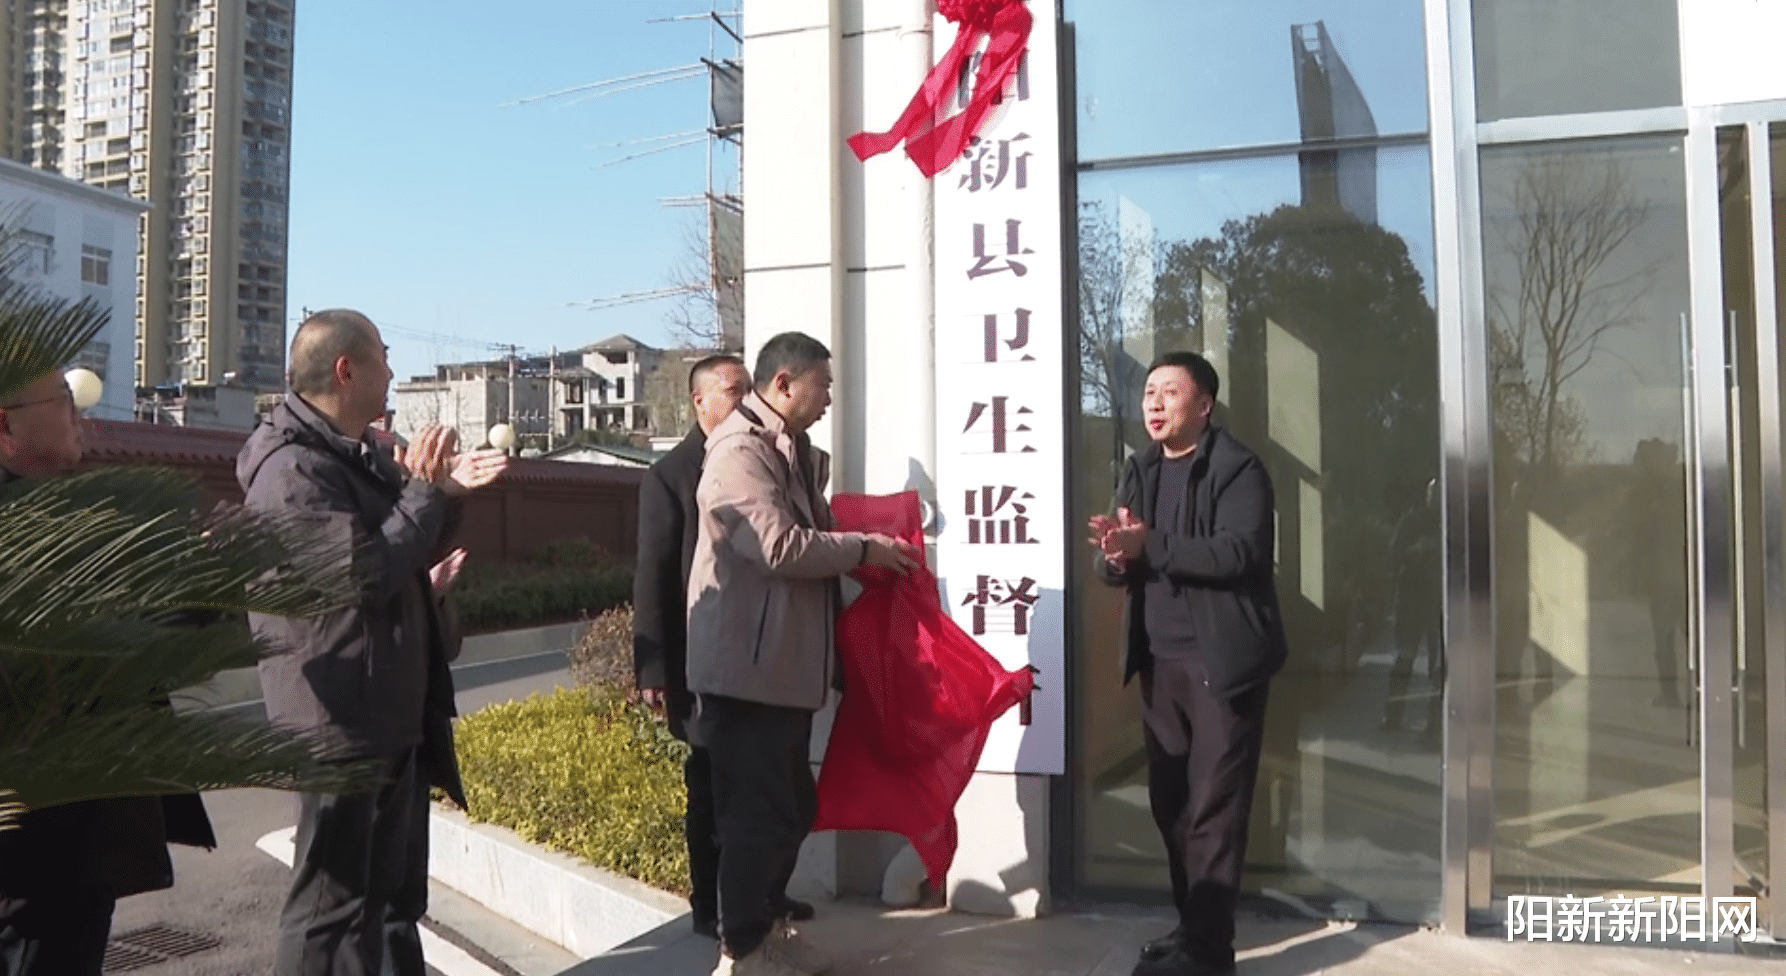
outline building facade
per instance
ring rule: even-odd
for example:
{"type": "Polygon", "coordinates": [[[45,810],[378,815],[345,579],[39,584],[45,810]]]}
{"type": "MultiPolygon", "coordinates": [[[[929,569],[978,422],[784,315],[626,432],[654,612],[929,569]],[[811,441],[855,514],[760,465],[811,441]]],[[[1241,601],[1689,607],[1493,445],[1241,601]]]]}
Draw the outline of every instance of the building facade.
{"type": "Polygon", "coordinates": [[[518,364],[512,374],[507,361],[439,365],[434,376],[419,376],[394,385],[392,395],[392,430],[406,441],[412,441],[421,430],[435,424],[459,429],[463,444],[485,445],[489,428],[497,423],[509,423],[521,438],[545,436],[551,413],[549,408],[552,384],[543,361],[518,364]]]}
{"type": "MultiPolygon", "coordinates": [[[[1059,901],[1161,897],[1168,876],[1147,803],[1136,690],[1120,686],[1120,599],[1091,578],[1082,525],[1109,505],[1121,463],[1143,444],[1138,395],[1147,362],[1170,348],[1202,352],[1223,375],[1217,419],[1265,458],[1276,488],[1279,586],[1293,653],[1275,684],[1248,859],[1248,892],[1320,915],[1443,925],[1501,924],[1510,897],[1754,897],[1761,930],[1786,934],[1786,903],[1769,886],[1786,868],[1786,720],[1786,578],[1782,577],[1781,285],[1786,264],[1786,79],[1770,46],[1786,27],[1781,7],[1728,0],[1620,0],[1615,33],[1602,0],[1259,0],[1187,3],[1029,0],[1038,22],[1004,109],[964,158],[928,181],[898,151],[860,163],[843,146],[849,134],[891,124],[955,34],[928,3],[746,0],[746,276],[748,353],[789,327],[824,339],[838,356],[834,407],[814,439],[832,446],[835,491],[920,491],[930,505],[944,599],[966,626],[990,577],[1027,630],[987,638],[1006,665],[1039,662],[1060,723],[1003,721],[960,808],[961,849],[949,887],[961,908],[1026,913],[1059,901]],[[990,455],[1028,507],[1031,547],[1018,554],[968,548],[963,534],[989,516],[990,455]]],[[[835,835],[809,841],[803,870],[835,889],[870,890],[894,848],[877,837],[835,835]]]]}
{"type": "Polygon", "coordinates": [[[9,82],[0,109],[0,142],[14,159],[153,203],[140,228],[134,359],[137,385],[238,383],[266,392],[283,388],[293,9],[289,0],[17,0],[5,6],[0,66],[9,82]]]}
{"type": "Polygon", "coordinates": [[[137,200],[0,158],[0,222],[7,224],[21,264],[11,272],[17,280],[68,300],[90,299],[111,314],[104,332],[85,349],[74,365],[93,370],[104,382],[103,399],[88,412],[96,419],[130,420],[135,403],[131,354],[134,334],[135,280],[128,270],[135,264],[138,220],[148,207],[137,200]]]}
{"type": "MultiPolygon", "coordinates": [[[[644,437],[658,432],[652,424],[665,399],[650,385],[661,364],[678,362],[675,357],[622,333],[577,350],[489,361],[438,365],[435,376],[418,376],[394,386],[394,430],[407,439],[429,424],[448,424],[481,436],[492,423],[511,423],[522,438],[549,439],[553,447],[589,429],[644,437]]],[[[673,406],[687,397],[680,391],[673,406]]]]}
{"type": "Polygon", "coordinates": [[[238,385],[172,384],[159,387],[137,388],[136,421],[143,423],[191,427],[216,430],[252,431],[261,421],[256,402],[259,395],[251,389],[238,385]]]}
{"type": "Polygon", "coordinates": [[[663,352],[625,334],[619,334],[579,350],[556,384],[558,400],[554,407],[560,422],[558,433],[567,437],[584,428],[632,432],[653,432],[652,410],[647,400],[647,383],[664,356],[663,352]]]}

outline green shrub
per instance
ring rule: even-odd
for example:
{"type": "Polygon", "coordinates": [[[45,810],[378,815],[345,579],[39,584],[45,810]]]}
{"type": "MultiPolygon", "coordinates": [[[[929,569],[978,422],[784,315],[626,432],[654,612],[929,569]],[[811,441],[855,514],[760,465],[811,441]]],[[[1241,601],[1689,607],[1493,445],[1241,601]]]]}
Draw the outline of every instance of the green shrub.
{"type": "Polygon", "coordinates": [[[490,706],[459,721],[458,748],[471,815],[476,820],[504,826],[531,841],[581,857],[590,863],[665,890],[686,894],[688,865],[684,829],[685,798],[681,767],[687,751],[645,707],[628,704],[619,689],[576,689],[490,706]]]}
{"type": "Polygon", "coordinates": [[[524,562],[534,566],[560,568],[602,568],[614,565],[617,561],[612,555],[587,538],[572,536],[558,538],[535,549],[526,556],[524,562]]]}
{"type": "Polygon", "coordinates": [[[463,630],[474,633],[568,622],[595,616],[630,600],[632,581],[628,570],[607,564],[583,567],[571,566],[549,568],[485,567],[473,573],[469,568],[451,596],[463,630]]]}
{"type": "Polygon", "coordinates": [[[577,685],[594,688],[606,687],[626,690],[634,686],[632,650],[633,610],[628,604],[604,612],[593,620],[582,640],[569,653],[570,668],[577,685]]]}

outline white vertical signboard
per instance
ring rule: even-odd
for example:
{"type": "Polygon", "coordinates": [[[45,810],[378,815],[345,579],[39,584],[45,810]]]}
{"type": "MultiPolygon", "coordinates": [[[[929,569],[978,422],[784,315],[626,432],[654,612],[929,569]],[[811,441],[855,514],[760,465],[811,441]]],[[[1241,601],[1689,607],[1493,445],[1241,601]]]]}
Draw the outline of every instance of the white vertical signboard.
{"type": "MultiPolygon", "coordinates": [[[[1064,773],[1066,667],[1064,647],[1065,559],[1073,542],[1063,490],[1064,472],[1061,191],[1056,56],[1056,0],[1029,0],[1034,23],[1022,69],[989,122],[965,155],[935,177],[936,408],[938,465],[938,568],[946,601],[956,621],[1007,668],[1037,667],[1039,688],[1027,711],[1013,708],[994,725],[978,767],[985,771],[1055,774],[1064,773]]],[[[937,49],[954,41],[954,25],[938,20],[937,49]]]]}
{"type": "Polygon", "coordinates": [[[1778,46],[1786,32],[1786,0],[1682,0],[1679,10],[1683,43],[1682,62],[1684,98],[1688,107],[1780,99],[1786,98],[1786,67],[1782,67],[1778,46]]]}

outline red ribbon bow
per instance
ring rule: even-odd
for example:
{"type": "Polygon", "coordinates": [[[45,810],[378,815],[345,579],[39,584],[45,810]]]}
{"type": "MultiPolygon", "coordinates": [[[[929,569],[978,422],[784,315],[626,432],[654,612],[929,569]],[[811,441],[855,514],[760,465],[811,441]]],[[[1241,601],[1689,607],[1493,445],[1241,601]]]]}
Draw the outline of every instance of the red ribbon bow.
{"type": "Polygon", "coordinates": [[[850,147],[862,161],[890,150],[904,140],[907,154],[926,177],[933,177],[962,155],[1001,99],[1005,86],[1019,69],[1034,19],[1022,0],[938,0],[938,11],[950,22],[961,24],[956,40],[927,77],[891,130],[883,133],[861,132],[848,139],[850,147]],[[966,110],[937,122],[946,94],[952,91],[964,63],[986,37],[991,37],[974,82],[973,93],[966,110]]]}

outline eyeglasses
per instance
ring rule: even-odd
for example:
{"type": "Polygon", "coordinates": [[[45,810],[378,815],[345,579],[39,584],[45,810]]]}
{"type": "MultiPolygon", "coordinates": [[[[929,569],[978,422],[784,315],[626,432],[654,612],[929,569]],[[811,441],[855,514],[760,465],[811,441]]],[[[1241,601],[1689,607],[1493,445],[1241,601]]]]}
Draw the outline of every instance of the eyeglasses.
{"type": "Polygon", "coordinates": [[[5,405],[0,405],[0,411],[12,411],[45,404],[65,402],[71,411],[75,410],[73,391],[65,388],[60,394],[47,398],[15,404],[5,405]]]}

